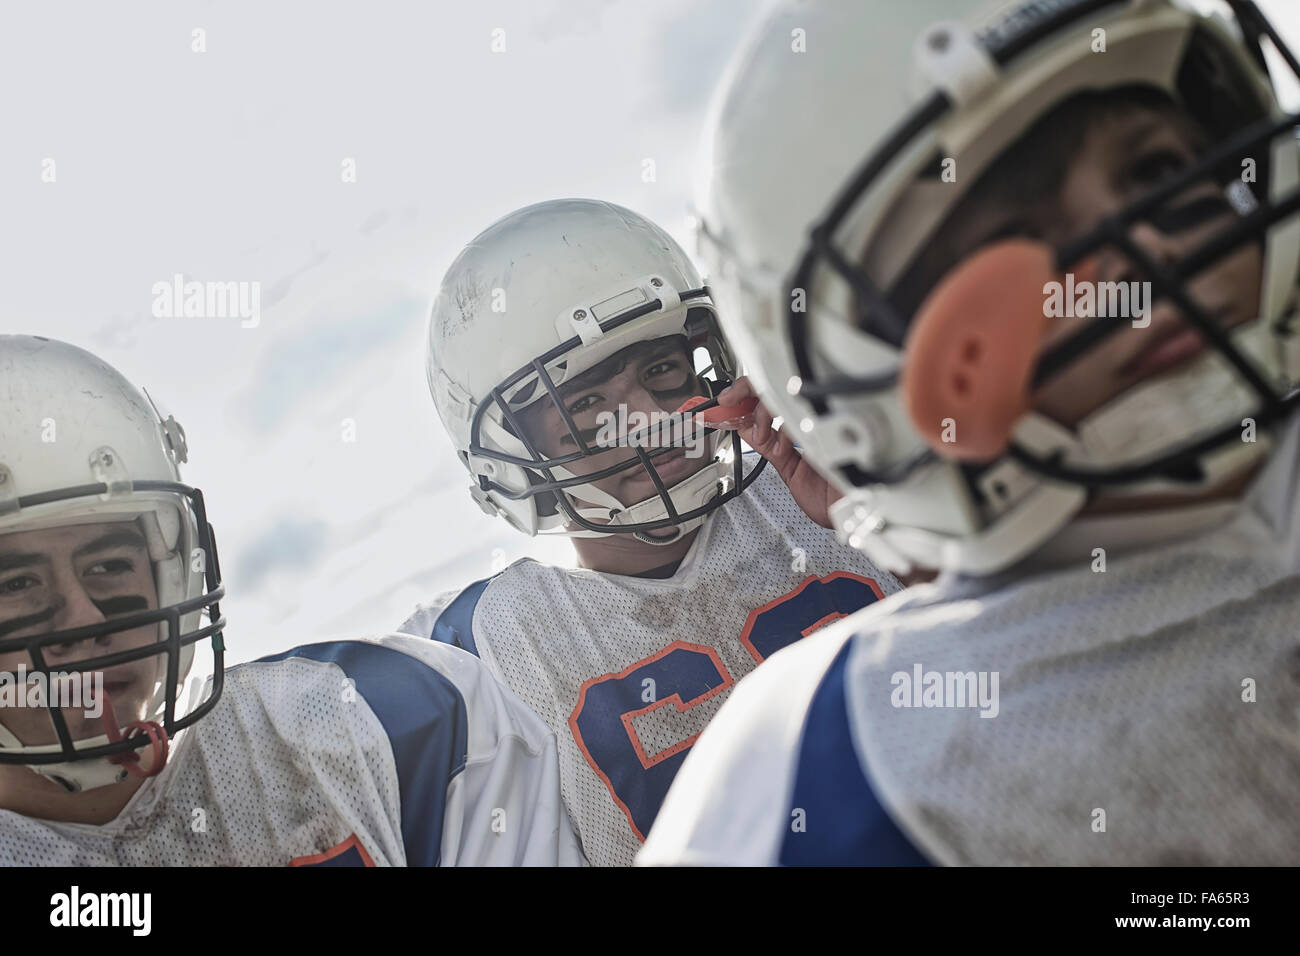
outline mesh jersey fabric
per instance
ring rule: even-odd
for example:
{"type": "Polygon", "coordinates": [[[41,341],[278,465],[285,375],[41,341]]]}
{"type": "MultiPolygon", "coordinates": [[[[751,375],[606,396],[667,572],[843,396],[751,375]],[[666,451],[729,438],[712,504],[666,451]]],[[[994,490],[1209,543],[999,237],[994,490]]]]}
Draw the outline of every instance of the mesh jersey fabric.
{"type": "Polygon", "coordinates": [[[100,826],[48,821],[0,810],[0,863],[5,865],[218,866],[326,863],[340,859],[379,866],[429,862],[444,865],[581,865],[581,856],[560,799],[554,735],[512,694],[500,686],[472,656],[451,647],[392,634],[371,639],[305,646],[270,659],[230,667],[221,698],[212,712],[178,736],[163,772],[145,782],[116,819],[100,826]],[[391,738],[395,714],[407,724],[409,740],[391,738]]]}
{"type": "MultiPolygon", "coordinates": [[[[769,467],[743,495],[711,514],[676,573],[667,579],[650,579],[550,566],[525,559],[488,581],[472,613],[472,641],[483,661],[555,731],[560,745],[562,791],[586,855],[592,865],[628,865],[633,859],[683,758],[737,681],[779,647],[901,588],[897,580],[804,515],[779,477],[769,467]]],[[[398,630],[429,638],[452,593],[418,609],[398,630]]]]}
{"type": "MultiPolygon", "coordinates": [[[[844,680],[852,742],[835,759],[856,762],[893,819],[929,859],[948,864],[1227,865],[1300,864],[1300,816],[1293,812],[1300,774],[1300,424],[1293,421],[1281,434],[1274,455],[1224,521],[1177,541],[1107,553],[1104,567],[1087,547],[1074,562],[1041,571],[1034,561],[991,579],[953,577],[900,594],[778,655],[738,689],[684,766],[638,863],[774,863],[792,828],[794,778],[812,700],[835,657],[849,644],[844,680]],[[918,675],[998,677],[995,707],[963,706],[936,691],[934,707],[911,686],[918,675]]],[[[1106,549],[1106,538],[1089,539],[1086,524],[1077,541],[1106,549]]],[[[807,819],[807,830],[834,821],[807,819]]]]}

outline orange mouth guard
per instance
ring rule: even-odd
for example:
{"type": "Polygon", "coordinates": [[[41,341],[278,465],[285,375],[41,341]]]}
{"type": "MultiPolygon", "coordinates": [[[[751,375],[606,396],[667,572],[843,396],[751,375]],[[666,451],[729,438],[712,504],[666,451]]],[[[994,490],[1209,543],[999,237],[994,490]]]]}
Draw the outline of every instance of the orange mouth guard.
{"type": "MultiPolygon", "coordinates": [[[[1033,375],[1051,319],[1045,313],[1045,283],[1059,280],[1053,248],[1044,243],[1019,238],[995,243],[965,259],[940,281],[920,307],[907,337],[900,379],[901,399],[913,425],[932,450],[944,458],[977,462],[993,460],[1006,451],[1016,424],[1033,405],[1033,375]]],[[[1090,282],[1096,265],[1093,259],[1075,266],[1076,275],[1090,282]]]]}
{"type": "MultiPolygon", "coordinates": [[[[749,424],[759,399],[752,396],[736,405],[718,405],[697,413],[696,417],[705,424],[722,427],[740,428],[749,424]]],[[[694,396],[686,400],[676,411],[676,414],[686,414],[692,409],[706,403],[710,400],[703,396],[694,396]]]]}
{"type": "Polygon", "coordinates": [[[159,775],[166,764],[169,751],[169,739],[163,727],[154,721],[138,721],[127,724],[125,736],[118,726],[110,695],[103,691],[104,703],[101,722],[109,741],[115,743],[123,739],[143,734],[149,737],[153,760],[148,770],[142,766],[139,751],[128,751],[107,757],[109,762],[124,767],[130,774],[140,777],[149,777],[159,775]]]}

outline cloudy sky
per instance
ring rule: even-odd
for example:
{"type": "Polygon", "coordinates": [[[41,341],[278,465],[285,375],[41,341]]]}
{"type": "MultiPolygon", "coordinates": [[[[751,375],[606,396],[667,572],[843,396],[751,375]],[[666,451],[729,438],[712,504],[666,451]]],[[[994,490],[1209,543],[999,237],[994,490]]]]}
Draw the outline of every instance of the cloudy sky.
{"type": "MultiPolygon", "coordinates": [[[[525,554],[567,563],[568,543],[530,540],[477,511],[425,390],[422,353],[425,310],[442,272],[462,245],[490,222],[520,205],[561,196],[597,196],[654,217],[685,241],[695,144],[709,92],[760,0],[496,0],[362,3],[169,0],[165,3],[27,3],[8,4],[1,35],[0,261],[0,330],[61,337],[98,353],[158,398],[186,426],[192,451],[186,479],[205,488],[227,578],[230,657],[237,662],[307,641],[392,628],[422,599],[489,574],[497,563],[525,554]],[[155,318],[152,285],[180,273],[188,279],[261,282],[261,324],[245,329],[237,318],[155,318]],[[346,160],[355,161],[356,182],[341,181],[346,160]],[[655,182],[643,181],[646,159],[654,160],[655,182]],[[355,441],[345,441],[344,420],[355,422],[355,441]],[[41,182],[50,159],[57,180],[41,182]],[[200,28],[207,51],[192,50],[200,28]]],[[[1268,3],[1291,27],[1300,25],[1294,0],[1268,3]]]]}
{"type": "Polygon", "coordinates": [[[192,454],[185,478],[206,490],[228,584],[229,650],[236,661],[330,636],[391,629],[423,598],[492,573],[493,563],[527,554],[570,562],[568,542],[532,540],[479,513],[436,417],[424,383],[422,347],[426,308],[442,272],[463,244],[493,220],[523,204],[563,196],[596,196],[643,211],[685,239],[691,165],[704,104],[744,24],[758,7],[754,0],[354,3],[174,2],[160,3],[13,4],[0,40],[5,149],[0,150],[1,256],[0,329],[63,338],[101,355],[159,398],[187,429],[192,454]],[[248,329],[236,318],[154,318],[152,285],[178,273],[189,279],[261,281],[261,323],[248,329]],[[56,183],[40,182],[42,162],[53,158],[56,183]],[[194,28],[205,30],[206,53],[192,52],[194,28]],[[342,163],[355,160],[356,183],[341,182],[342,163]],[[504,30],[505,52],[492,52],[495,29],[504,30]],[[655,182],[642,181],[645,159],[654,160],[655,182]],[[344,442],[344,419],[355,421],[355,442],[344,442]]]}

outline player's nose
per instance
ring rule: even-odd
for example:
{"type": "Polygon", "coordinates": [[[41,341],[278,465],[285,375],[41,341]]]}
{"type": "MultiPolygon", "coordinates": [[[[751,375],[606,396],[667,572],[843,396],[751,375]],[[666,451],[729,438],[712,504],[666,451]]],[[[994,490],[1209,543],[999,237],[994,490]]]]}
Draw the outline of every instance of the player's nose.
{"type": "Polygon", "coordinates": [[[655,395],[642,385],[638,384],[628,388],[623,395],[623,401],[629,414],[637,413],[648,416],[653,423],[655,416],[660,415],[666,410],[655,395]]]}
{"type": "Polygon", "coordinates": [[[1176,262],[1182,250],[1182,245],[1178,239],[1165,233],[1150,223],[1138,222],[1130,229],[1130,236],[1134,244],[1157,265],[1163,267],[1176,262]]]}
{"type": "Polygon", "coordinates": [[[641,383],[637,383],[628,387],[624,393],[624,400],[630,411],[638,411],[646,413],[659,410],[661,406],[657,397],[641,383]]]}
{"type": "MultiPolygon", "coordinates": [[[[1158,268],[1163,268],[1177,261],[1180,253],[1179,242],[1148,223],[1139,222],[1130,229],[1130,239],[1135,247],[1158,268]]],[[[1144,268],[1129,255],[1112,246],[1106,246],[1098,253],[1095,281],[1126,283],[1148,280],[1148,270],[1144,268]]]]}
{"type": "MultiPolygon", "coordinates": [[[[59,598],[60,606],[53,619],[54,627],[59,631],[83,627],[104,622],[106,618],[102,611],[79,584],[69,583],[60,588],[59,598]]],[[[66,642],[48,647],[47,654],[66,660],[77,660],[99,653],[112,642],[112,634],[92,639],[66,642]]]]}

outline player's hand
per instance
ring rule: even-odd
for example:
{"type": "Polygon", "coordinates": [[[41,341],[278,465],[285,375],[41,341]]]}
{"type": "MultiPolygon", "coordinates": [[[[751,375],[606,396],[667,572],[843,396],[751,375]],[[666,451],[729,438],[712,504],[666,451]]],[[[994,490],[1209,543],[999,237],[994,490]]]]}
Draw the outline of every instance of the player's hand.
{"type": "MultiPolygon", "coordinates": [[[[721,423],[720,427],[735,427],[742,439],[767,460],[787,485],[795,501],[809,518],[823,527],[832,528],[828,508],[842,495],[807,462],[784,431],[773,427],[773,416],[759,400],[751,415],[737,421],[721,423]]],[[[758,397],[748,377],[742,376],[716,396],[720,406],[735,406],[758,397]]]]}

